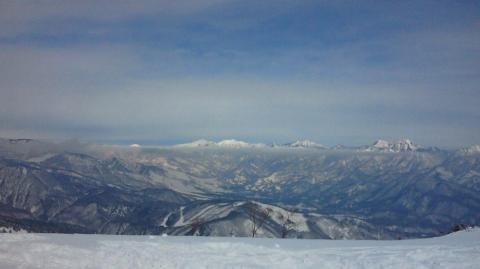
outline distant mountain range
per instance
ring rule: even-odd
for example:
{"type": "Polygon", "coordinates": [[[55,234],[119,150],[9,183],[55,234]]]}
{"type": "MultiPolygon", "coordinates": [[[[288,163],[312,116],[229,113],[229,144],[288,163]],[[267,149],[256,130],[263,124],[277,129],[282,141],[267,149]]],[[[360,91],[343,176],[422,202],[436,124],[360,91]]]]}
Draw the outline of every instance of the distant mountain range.
{"type": "MultiPolygon", "coordinates": [[[[352,150],[368,152],[409,152],[420,151],[439,150],[438,148],[432,147],[425,147],[414,143],[409,139],[402,139],[394,141],[389,141],[381,139],[377,140],[373,144],[355,147],[350,147],[339,145],[331,147],[322,145],[310,140],[305,139],[283,144],[270,144],[270,145],[259,143],[252,143],[231,139],[223,140],[216,142],[203,139],[200,139],[189,143],[173,145],[173,147],[184,148],[210,147],[229,148],[298,148],[309,149],[332,150],[352,150]]],[[[474,151],[478,151],[478,145],[474,145],[469,148],[474,151]]],[[[139,147],[138,143],[131,146],[139,147]]]]}
{"type": "Polygon", "coordinates": [[[420,146],[407,139],[395,141],[378,140],[370,145],[354,147],[337,146],[327,147],[308,140],[297,141],[281,145],[254,144],[231,139],[217,142],[202,140],[171,146],[144,146],[136,144],[128,146],[100,145],[70,141],[56,143],[27,139],[0,139],[0,226],[10,231],[16,229],[39,232],[103,233],[116,234],[148,234],[250,236],[252,223],[251,214],[253,206],[259,212],[269,212],[264,224],[258,231],[258,236],[281,237],[287,222],[289,227],[287,237],[316,238],[382,239],[423,237],[441,234],[457,223],[480,224],[480,146],[476,145],[456,150],[449,150],[420,146]]]}
{"type": "Polygon", "coordinates": [[[235,148],[262,148],[273,147],[280,148],[278,147],[295,148],[309,148],[324,149],[328,149],[328,147],[316,143],[310,140],[300,140],[293,142],[280,145],[274,144],[269,145],[260,143],[250,143],[233,139],[222,140],[218,142],[211,141],[203,139],[199,139],[190,143],[180,144],[174,145],[174,147],[212,147],[235,148]]]}

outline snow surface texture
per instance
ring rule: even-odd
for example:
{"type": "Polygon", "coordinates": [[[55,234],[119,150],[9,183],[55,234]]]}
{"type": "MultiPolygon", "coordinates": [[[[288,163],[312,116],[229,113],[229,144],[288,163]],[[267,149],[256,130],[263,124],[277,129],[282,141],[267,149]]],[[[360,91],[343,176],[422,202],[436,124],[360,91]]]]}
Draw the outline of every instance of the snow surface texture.
{"type": "Polygon", "coordinates": [[[44,234],[0,234],[0,268],[173,268],[418,268],[480,268],[480,229],[462,231],[442,237],[427,239],[384,241],[266,239],[234,238],[143,236],[86,235],[44,234]]]}

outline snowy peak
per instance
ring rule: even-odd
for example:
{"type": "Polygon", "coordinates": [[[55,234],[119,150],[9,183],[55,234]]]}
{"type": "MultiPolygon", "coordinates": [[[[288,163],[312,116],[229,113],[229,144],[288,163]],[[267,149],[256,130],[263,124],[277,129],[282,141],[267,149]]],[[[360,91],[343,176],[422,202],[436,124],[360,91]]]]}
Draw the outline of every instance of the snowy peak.
{"type": "Polygon", "coordinates": [[[310,140],[300,140],[290,143],[284,144],[285,147],[298,148],[311,148],[324,149],[328,149],[325,146],[314,142],[310,140]]]}
{"type": "Polygon", "coordinates": [[[246,148],[259,147],[263,147],[266,145],[260,144],[253,144],[242,141],[231,139],[222,140],[218,142],[211,141],[203,139],[199,139],[201,140],[197,140],[190,143],[182,144],[175,145],[175,147],[211,147],[232,148],[246,148]]]}
{"type": "Polygon", "coordinates": [[[463,148],[459,150],[459,153],[463,155],[469,155],[480,154],[480,144],[475,144],[477,145],[468,146],[470,147],[463,148]]]}
{"type": "Polygon", "coordinates": [[[367,146],[364,150],[364,151],[371,152],[411,152],[415,151],[424,148],[418,145],[417,145],[410,140],[408,139],[403,139],[396,141],[389,141],[380,139],[376,141],[370,146],[367,146]]]}
{"type": "MultiPolygon", "coordinates": [[[[428,149],[414,143],[409,139],[402,139],[395,141],[391,141],[380,139],[374,142],[372,145],[354,148],[355,147],[336,146],[331,148],[307,139],[303,140],[298,140],[293,142],[280,145],[274,144],[270,146],[263,144],[249,143],[244,141],[233,139],[227,139],[216,142],[203,139],[200,139],[189,143],[175,145],[174,147],[195,148],[205,148],[203,147],[222,148],[236,149],[243,148],[265,148],[269,147],[278,148],[307,149],[323,149],[321,150],[332,149],[343,150],[347,149],[358,150],[368,152],[407,152],[424,151],[428,149]]],[[[469,151],[475,151],[475,148],[469,151]]]]}
{"type": "Polygon", "coordinates": [[[175,145],[175,147],[204,147],[215,146],[216,144],[215,142],[204,139],[200,139],[189,143],[179,144],[175,145]]]}
{"type": "Polygon", "coordinates": [[[372,146],[373,148],[382,149],[388,149],[390,147],[390,143],[388,141],[380,139],[381,140],[377,140],[372,146]]]}
{"type": "Polygon", "coordinates": [[[227,139],[216,143],[217,146],[227,148],[259,148],[266,147],[266,145],[265,144],[257,143],[250,143],[233,139],[227,139]]]}
{"type": "Polygon", "coordinates": [[[216,142],[217,146],[223,147],[236,148],[240,148],[251,147],[254,145],[246,142],[233,139],[225,139],[227,140],[223,140],[217,143],[216,142]]]}

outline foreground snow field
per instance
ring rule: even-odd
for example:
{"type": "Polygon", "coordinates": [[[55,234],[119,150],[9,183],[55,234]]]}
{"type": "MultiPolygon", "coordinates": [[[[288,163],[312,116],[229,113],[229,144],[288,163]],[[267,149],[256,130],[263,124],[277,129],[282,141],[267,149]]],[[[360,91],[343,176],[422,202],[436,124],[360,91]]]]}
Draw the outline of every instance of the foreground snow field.
{"type": "Polygon", "coordinates": [[[418,268],[480,268],[480,228],[439,237],[428,239],[387,241],[318,240],[228,238],[198,237],[125,236],[105,235],[28,234],[0,234],[0,268],[172,268],[418,268]]]}

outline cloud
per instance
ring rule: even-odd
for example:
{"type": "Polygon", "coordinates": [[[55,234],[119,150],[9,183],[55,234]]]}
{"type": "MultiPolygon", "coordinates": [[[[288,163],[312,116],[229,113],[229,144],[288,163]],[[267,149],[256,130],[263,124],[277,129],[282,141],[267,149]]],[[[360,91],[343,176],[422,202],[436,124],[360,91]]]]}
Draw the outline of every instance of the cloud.
{"type": "Polygon", "coordinates": [[[468,5],[437,6],[427,2],[412,9],[412,3],[395,6],[370,3],[355,5],[348,1],[335,3],[285,1],[256,3],[252,1],[146,1],[141,4],[127,1],[81,1],[75,2],[1,2],[0,16],[0,136],[76,137],[97,140],[117,140],[136,139],[166,141],[183,141],[200,137],[213,138],[243,138],[260,142],[285,141],[302,137],[328,144],[342,143],[346,144],[365,143],[382,136],[397,137],[410,137],[426,144],[460,145],[478,142],[480,111],[477,104],[480,73],[478,15],[473,15],[468,5]]]}

